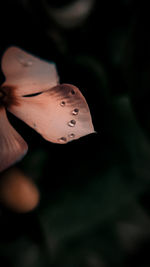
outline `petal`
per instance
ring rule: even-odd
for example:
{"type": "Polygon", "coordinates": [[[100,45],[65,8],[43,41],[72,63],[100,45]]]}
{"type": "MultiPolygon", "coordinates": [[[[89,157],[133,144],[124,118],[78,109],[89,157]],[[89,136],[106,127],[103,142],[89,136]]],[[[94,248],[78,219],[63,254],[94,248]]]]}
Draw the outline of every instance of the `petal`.
{"type": "Polygon", "coordinates": [[[45,4],[47,9],[50,14],[50,15],[57,24],[62,27],[67,28],[75,27],[81,25],[83,22],[88,16],[94,4],[95,0],[77,0],[75,1],[69,1],[72,2],[68,4],[63,7],[50,7],[48,2],[46,0],[45,4]]]}
{"type": "Polygon", "coordinates": [[[2,171],[21,159],[26,153],[28,148],[26,143],[22,138],[15,130],[11,125],[8,120],[7,117],[6,112],[4,108],[1,108],[0,111],[0,171],[2,171]]]}
{"type": "Polygon", "coordinates": [[[11,47],[7,49],[2,58],[2,70],[6,78],[6,80],[3,85],[4,86],[10,86],[16,88],[17,88],[16,93],[21,96],[31,94],[37,93],[48,89],[58,84],[58,77],[56,69],[55,64],[51,64],[32,55],[28,53],[23,51],[22,49],[15,47],[11,47]]]}
{"type": "Polygon", "coordinates": [[[43,136],[47,140],[56,143],[65,143],[72,140],[80,138],[80,137],[94,132],[90,113],[89,108],[84,97],[81,93],[78,88],[72,85],[64,84],[52,88],[49,90],[39,95],[32,97],[25,97],[19,98],[20,104],[18,105],[13,105],[9,106],[9,111],[25,122],[43,136]]]}

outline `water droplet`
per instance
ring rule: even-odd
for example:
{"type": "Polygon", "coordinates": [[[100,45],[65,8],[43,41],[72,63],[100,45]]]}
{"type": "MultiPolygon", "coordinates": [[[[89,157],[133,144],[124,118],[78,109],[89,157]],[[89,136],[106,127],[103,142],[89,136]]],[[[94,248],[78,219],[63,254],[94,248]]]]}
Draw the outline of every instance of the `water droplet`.
{"type": "Polygon", "coordinates": [[[79,111],[79,109],[75,108],[72,112],[73,115],[78,115],[79,111]]]}
{"type": "Polygon", "coordinates": [[[76,136],[74,135],[76,134],[72,133],[67,136],[70,138],[74,138],[76,136]]]}
{"type": "Polygon", "coordinates": [[[34,63],[30,60],[28,62],[27,60],[27,65],[30,66],[34,63]]]}
{"type": "Polygon", "coordinates": [[[62,101],[60,104],[62,107],[65,106],[66,103],[64,102],[66,101],[62,101]]]}
{"type": "Polygon", "coordinates": [[[74,120],[72,120],[68,122],[68,124],[70,127],[74,127],[76,123],[76,121],[74,120]]]}
{"type": "Polygon", "coordinates": [[[31,60],[28,60],[21,57],[18,58],[18,59],[21,64],[25,67],[31,66],[33,63],[31,60]]]}
{"type": "Polygon", "coordinates": [[[58,141],[62,142],[60,143],[65,143],[67,140],[67,138],[63,137],[59,138],[58,141]]]}
{"type": "Polygon", "coordinates": [[[71,93],[73,96],[75,93],[75,92],[72,88],[71,93]]]}

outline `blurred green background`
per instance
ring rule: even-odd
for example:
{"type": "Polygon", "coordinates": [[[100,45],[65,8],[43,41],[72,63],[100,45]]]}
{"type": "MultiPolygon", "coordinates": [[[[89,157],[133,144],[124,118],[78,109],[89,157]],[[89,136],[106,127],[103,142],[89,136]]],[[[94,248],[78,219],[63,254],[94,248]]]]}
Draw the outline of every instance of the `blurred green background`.
{"type": "MultiPolygon", "coordinates": [[[[29,151],[26,157],[17,165],[26,175],[30,176],[38,187],[41,194],[40,204],[34,211],[24,214],[16,214],[0,204],[0,266],[20,267],[45,267],[50,266],[57,267],[61,266],[70,267],[124,267],[128,266],[145,267],[150,267],[150,118],[150,21],[148,1],[118,0],[114,1],[88,0],[43,0],[38,1],[20,0],[9,1],[5,0],[0,2],[0,53],[1,57],[7,47],[14,45],[42,58],[56,63],[61,83],[70,83],[78,86],[89,104],[96,134],[89,135],[66,145],[58,145],[47,142],[38,134],[18,119],[8,114],[10,120],[12,124],[28,143],[29,151]]],[[[0,77],[1,83],[5,79],[1,73],[0,77]]]]}

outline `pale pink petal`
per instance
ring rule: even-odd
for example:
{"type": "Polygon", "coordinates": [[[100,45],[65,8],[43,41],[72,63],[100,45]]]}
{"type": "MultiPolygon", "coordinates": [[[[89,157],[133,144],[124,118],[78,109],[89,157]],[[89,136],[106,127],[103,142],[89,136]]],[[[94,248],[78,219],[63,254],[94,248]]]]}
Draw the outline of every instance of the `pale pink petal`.
{"type": "Polygon", "coordinates": [[[39,95],[32,97],[19,97],[17,101],[19,101],[19,105],[10,105],[8,109],[11,112],[19,118],[21,119],[43,136],[47,140],[56,143],[66,143],[73,140],[94,132],[94,130],[92,122],[89,108],[86,101],[84,97],[81,93],[78,88],[72,85],[63,84],[52,88],[49,90],[39,95]]]}
{"type": "Polygon", "coordinates": [[[59,80],[56,69],[55,64],[49,63],[34,56],[28,53],[17,47],[9,47],[5,52],[2,58],[1,66],[2,64],[2,70],[6,78],[6,80],[3,84],[3,86],[9,86],[13,88],[16,88],[18,90],[15,90],[15,94],[20,95],[25,95],[32,94],[47,90],[48,89],[58,84],[58,80],[59,80]]]}
{"type": "Polygon", "coordinates": [[[26,143],[22,138],[15,130],[8,121],[5,109],[1,107],[0,110],[0,171],[2,171],[21,159],[26,153],[28,148],[26,143]]]}

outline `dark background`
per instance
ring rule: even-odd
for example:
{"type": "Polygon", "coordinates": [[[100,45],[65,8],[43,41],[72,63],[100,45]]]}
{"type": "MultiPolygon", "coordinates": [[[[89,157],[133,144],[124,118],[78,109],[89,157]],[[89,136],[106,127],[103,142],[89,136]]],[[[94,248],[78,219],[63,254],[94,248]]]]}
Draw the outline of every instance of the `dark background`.
{"type": "MultiPolygon", "coordinates": [[[[115,1],[93,1],[93,6],[86,18],[73,27],[61,25],[60,21],[53,18],[52,8],[62,10],[76,1],[63,0],[59,1],[36,1],[20,0],[10,1],[6,0],[0,2],[0,53],[1,57],[7,47],[14,45],[42,58],[56,63],[61,83],[70,83],[78,86],[88,102],[91,111],[94,127],[97,132],[65,145],[58,145],[47,142],[42,137],[19,120],[8,114],[9,119],[12,124],[28,143],[29,151],[26,157],[17,165],[25,174],[30,176],[38,187],[41,194],[41,200],[39,205],[34,211],[24,214],[18,214],[9,210],[1,204],[0,209],[0,265],[14,267],[43,267],[47,266],[90,267],[127,266],[150,267],[150,139],[150,19],[148,1],[119,0],[115,1]]],[[[5,79],[1,73],[1,83],[5,79]]]]}

